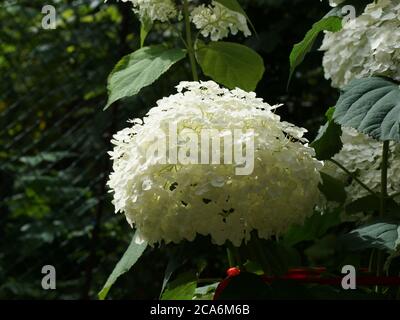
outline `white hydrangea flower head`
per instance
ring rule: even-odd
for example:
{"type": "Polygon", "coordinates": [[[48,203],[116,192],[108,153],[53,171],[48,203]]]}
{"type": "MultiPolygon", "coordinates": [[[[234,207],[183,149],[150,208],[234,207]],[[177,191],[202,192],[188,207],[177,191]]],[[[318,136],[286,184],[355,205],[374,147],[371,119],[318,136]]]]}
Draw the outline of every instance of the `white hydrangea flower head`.
{"type": "MultiPolygon", "coordinates": [[[[323,164],[314,158],[314,150],[308,146],[303,136],[306,130],[282,121],[274,112],[275,108],[264,102],[252,92],[248,93],[240,89],[230,90],[221,87],[213,81],[203,82],[182,82],[177,86],[178,92],[157,102],[157,106],[151,109],[143,120],[133,120],[133,126],[123,129],[113,137],[114,150],[110,154],[113,161],[113,171],[110,175],[108,184],[113,194],[113,202],[116,212],[123,212],[130,224],[134,224],[143,239],[152,244],[159,242],[179,242],[185,239],[191,241],[198,235],[210,235],[213,242],[221,246],[229,239],[236,246],[249,239],[251,230],[257,230],[259,236],[265,238],[285,232],[291,224],[301,224],[307,216],[313,213],[313,209],[319,198],[318,185],[320,181],[319,171],[323,164]],[[235,170],[238,166],[237,162],[214,164],[189,164],[162,162],[160,153],[154,153],[154,158],[148,157],[148,151],[154,144],[154,133],[161,132],[171,139],[170,124],[175,123],[179,137],[188,128],[198,133],[203,129],[216,129],[222,138],[227,131],[239,128],[246,133],[233,144],[242,145],[244,139],[254,139],[254,169],[250,175],[236,175],[235,170]]],[[[178,139],[174,146],[185,152],[185,141],[178,139]]]]}
{"type": "Polygon", "coordinates": [[[211,41],[217,41],[226,37],[230,34],[236,35],[240,30],[246,37],[251,35],[251,32],[248,27],[246,17],[239,13],[231,10],[219,3],[214,1],[212,1],[211,5],[201,5],[195,8],[191,12],[191,20],[204,37],[210,36],[211,41]]]}
{"type": "Polygon", "coordinates": [[[326,32],[321,49],[325,51],[323,59],[323,65],[325,73],[325,77],[332,80],[332,86],[340,88],[347,84],[350,80],[376,75],[386,76],[400,81],[400,0],[377,0],[376,3],[368,4],[361,15],[351,20],[344,24],[342,30],[334,33],[326,32]]]}
{"type": "Polygon", "coordinates": [[[177,9],[173,0],[120,0],[123,2],[130,2],[133,4],[134,12],[139,16],[141,21],[146,18],[152,21],[156,21],[157,20],[162,22],[166,22],[170,19],[177,17],[178,13],[177,9]]]}
{"type": "MultiPolygon", "coordinates": [[[[375,192],[379,193],[381,184],[381,174],[380,167],[382,160],[382,142],[372,138],[351,128],[342,127],[342,135],[341,139],[343,143],[343,147],[341,151],[332,158],[337,161],[352,172],[356,174],[359,179],[375,192]]],[[[400,144],[391,141],[390,148],[388,175],[388,194],[394,194],[400,190],[400,144]]],[[[350,202],[368,195],[370,193],[353,180],[346,188],[348,196],[347,202],[350,202]]],[[[327,162],[322,170],[344,181],[349,178],[342,170],[332,163],[327,162]]],[[[394,199],[400,203],[400,196],[394,199]]]]}

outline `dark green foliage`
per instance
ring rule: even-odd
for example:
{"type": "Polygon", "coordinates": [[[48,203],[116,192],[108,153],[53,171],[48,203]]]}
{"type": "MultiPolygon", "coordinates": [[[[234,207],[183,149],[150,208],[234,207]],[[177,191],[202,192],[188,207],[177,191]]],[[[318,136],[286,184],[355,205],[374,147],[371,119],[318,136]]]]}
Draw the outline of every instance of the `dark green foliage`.
{"type": "Polygon", "coordinates": [[[326,114],[327,118],[327,121],[325,125],[321,127],[316,138],[310,145],[315,149],[316,158],[320,160],[326,160],[330,159],[337,153],[342,149],[342,144],[341,137],[342,131],[340,126],[334,122],[332,118],[334,110],[334,108],[330,108],[326,114]]]}
{"type": "Polygon", "coordinates": [[[382,77],[371,77],[354,80],[344,87],[340,97],[337,103],[333,117],[335,121],[341,125],[354,128],[361,132],[381,141],[393,140],[400,143],[400,89],[398,83],[382,77]]]}
{"type": "MultiPolygon", "coordinates": [[[[135,96],[117,102],[103,113],[102,108],[107,104],[107,78],[116,63],[123,57],[140,47],[140,25],[127,4],[98,0],[58,1],[56,6],[59,22],[56,30],[43,30],[40,25],[42,17],[41,8],[48,2],[25,0],[17,1],[5,0],[0,5],[0,145],[0,299],[26,298],[33,299],[94,299],[130,243],[132,231],[121,214],[115,215],[110,196],[107,192],[106,181],[111,168],[107,152],[112,148],[110,141],[112,134],[126,125],[126,120],[143,116],[156,100],[171,93],[178,82],[191,78],[184,62],[178,63],[158,79],[156,85],[144,88],[135,96]],[[40,285],[41,267],[46,264],[53,264],[57,270],[57,291],[43,291],[40,285]]],[[[240,1],[259,35],[244,40],[240,35],[225,40],[248,45],[262,56],[266,72],[257,87],[257,94],[271,104],[282,103],[286,105],[277,110],[286,120],[310,129],[309,138],[313,138],[324,118],[325,106],[334,104],[336,93],[323,78],[319,55],[312,48],[307,58],[294,74],[290,92],[286,92],[286,82],[289,71],[287,59],[294,43],[302,39],[310,26],[328,11],[327,3],[313,3],[308,0],[293,0],[289,11],[286,1],[261,0],[257,1],[240,1]]],[[[134,271],[120,276],[107,296],[112,299],[131,299],[158,298],[163,286],[164,272],[173,252],[179,252],[179,246],[163,245],[158,248],[149,248],[134,267],[134,271]]],[[[179,274],[198,268],[207,256],[207,265],[200,277],[223,277],[227,263],[224,250],[209,244],[209,239],[201,238],[195,243],[181,244],[189,254],[171,266],[169,278],[179,283],[179,274]]],[[[299,244],[324,236],[337,226],[338,216],[331,212],[323,217],[312,217],[316,230],[306,225],[303,231],[293,231],[292,242],[299,244]]],[[[274,262],[272,267],[281,271],[301,263],[298,253],[284,244],[274,245],[263,242],[274,262]]],[[[156,24],[147,36],[145,45],[149,46],[164,42],[172,48],[178,48],[176,41],[165,35],[163,28],[156,24]]]]}

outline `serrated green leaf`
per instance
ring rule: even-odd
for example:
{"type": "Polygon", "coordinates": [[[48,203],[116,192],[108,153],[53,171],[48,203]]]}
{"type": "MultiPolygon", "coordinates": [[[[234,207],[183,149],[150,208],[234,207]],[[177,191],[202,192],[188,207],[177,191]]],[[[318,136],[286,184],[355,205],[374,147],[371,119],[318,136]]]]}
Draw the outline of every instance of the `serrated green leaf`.
{"type": "Polygon", "coordinates": [[[305,57],[307,53],[311,50],[314,43],[319,33],[323,31],[338,32],[342,27],[342,23],[340,18],[336,16],[331,16],[322,19],[319,21],[313,24],[312,28],[306,34],[302,41],[294,45],[289,58],[290,62],[290,72],[289,76],[288,83],[289,84],[293,74],[294,70],[301,64],[305,57]]]}
{"type": "Polygon", "coordinates": [[[161,45],[144,47],[124,57],[119,61],[110,75],[108,81],[108,86],[109,98],[105,110],[114,102],[122,98],[133,96],[140,92],[141,89],[153,83],[174,64],[182,59],[186,56],[186,51],[178,48],[169,49],[161,45]]]}
{"type": "Polygon", "coordinates": [[[360,227],[345,235],[341,238],[341,242],[347,247],[352,250],[360,250],[370,248],[375,248],[392,252],[396,250],[400,244],[400,221],[388,221],[380,220],[360,227]]]}
{"type": "Polygon", "coordinates": [[[128,248],[121,259],[117,264],[113,271],[107,280],[103,288],[98,295],[100,300],[104,300],[106,297],[110,289],[117,279],[123,274],[129,271],[132,266],[136,263],[145,250],[147,246],[147,242],[144,241],[139,238],[137,233],[135,233],[130,244],[128,248]]]}
{"type": "Polygon", "coordinates": [[[351,127],[376,139],[383,141],[392,140],[400,142],[400,88],[398,84],[385,78],[379,77],[362,78],[354,80],[344,87],[337,103],[334,115],[334,120],[338,123],[343,126],[351,127]]]}
{"type": "Polygon", "coordinates": [[[311,147],[315,148],[316,158],[320,160],[326,160],[330,159],[341,150],[343,145],[341,139],[342,132],[341,127],[332,120],[332,115],[334,111],[334,108],[330,108],[327,112],[327,116],[328,120],[326,124],[321,127],[316,138],[310,145],[311,147]]]}
{"type": "Polygon", "coordinates": [[[206,45],[198,41],[196,53],[196,58],[204,73],[215,81],[231,89],[238,87],[246,91],[254,91],[265,70],[263,60],[254,50],[240,44],[220,41],[222,42],[212,42],[206,45]]]}
{"type": "Polygon", "coordinates": [[[198,280],[196,271],[189,271],[178,276],[175,280],[170,282],[162,295],[161,300],[192,300],[193,296],[194,296],[197,285],[197,280],[198,280]]]}

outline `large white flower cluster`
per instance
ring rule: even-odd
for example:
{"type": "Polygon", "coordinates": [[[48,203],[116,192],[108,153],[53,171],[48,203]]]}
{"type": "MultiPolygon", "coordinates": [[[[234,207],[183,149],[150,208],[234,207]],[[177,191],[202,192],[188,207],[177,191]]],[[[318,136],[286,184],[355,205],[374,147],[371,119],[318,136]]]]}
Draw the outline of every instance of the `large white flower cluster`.
{"type": "MultiPolygon", "coordinates": [[[[113,138],[114,149],[110,154],[113,161],[113,169],[108,184],[114,197],[113,202],[116,212],[124,212],[129,224],[134,224],[141,237],[152,244],[163,241],[176,243],[185,239],[191,241],[198,235],[210,235],[213,242],[221,246],[228,239],[236,246],[249,239],[251,230],[257,230],[260,237],[265,238],[282,233],[292,224],[301,224],[308,215],[312,214],[314,206],[320,199],[318,188],[322,164],[313,157],[315,151],[307,145],[303,135],[306,130],[282,121],[274,112],[274,108],[255,95],[239,89],[229,90],[221,87],[213,81],[203,82],[182,82],[177,88],[179,93],[160,99],[143,120],[133,120],[134,125],[117,133],[113,138]],[[176,124],[178,136],[188,129],[198,132],[207,129],[216,129],[221,139],[231,130],[240,129],[245,133],[233,142],[236,146],[252,139],[254,143],[254,169],[250,175],[235,175],[239,163],[203,164],[162,163],[162,154],[157,152],[149,158],[149,150],[154,146],[156,133],[162,133],[170,139],[172,134],[169,130],[172,123],[176,124]]],[[[187,140],[179,138],[175,146],[186,153],[187,140]]]]}
{"type": "Polygon", "coordinates": [[[326,32],[321,49],[325,51],[323,59],[323,65],[325,72],[325,77],[332,80],[332,86],[341,88],[353,79],[365,77],[373,75],[381,75],[390,77],[394,79],[400,80],[400,0],[379,0],[368,5],[360,16],[345,23],[341,31],[334,33],[326,32]]]}
{"type": "MultiPolygon", "coordinates": [[[[357,132],[355,129],[343,127],[343,131],[341,139],[343,143],[343,147],[341,151],[332,158],[336,160],[349,170],[357,175],[358,178],[372,190],[379,193],[381,184],[381,174],[380,167],[382,159],[382,142],[376,140],[364,134],[357,132]]],[[[400,191],[400,144],[396,144],[395,142],[391,142],[390,146],[390,150],[388,174],[388,191],[389,195],[400,191]]],[[[348,201],[352,201],[368,195],[368,191],[361,186],[356,181],[352,181],[347,187],[348,201]]],[[[345,182],[349,177],[335,165],[327,162],[323,170],[345,182]]],[[[400,197],[396,197],[396,201],[400,202],[400,197]]]]}
{"type": "Polygon", "coordinates": [[[212,41],[217,41],[226,37],[230,34],[236,35],[240,30],[246,37],[251,35],[251,32],[248,27],[246,17],[239,13],[231,10],[219,3],[214,1],[212,1],[211,5],[201,5],[193,9],[191,13],[191,19],[194,24],[200,31],[203,36],[206,37],[210,36],[212,41]]]}

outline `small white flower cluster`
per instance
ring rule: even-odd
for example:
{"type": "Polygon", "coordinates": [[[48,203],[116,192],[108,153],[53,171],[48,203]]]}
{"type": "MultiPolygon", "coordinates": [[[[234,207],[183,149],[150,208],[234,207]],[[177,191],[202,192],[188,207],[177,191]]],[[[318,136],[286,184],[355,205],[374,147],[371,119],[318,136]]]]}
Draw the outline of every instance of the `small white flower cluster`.
{"type": "Polygon", "coordinates": [[[344,2],[346,0],[329,0],[329,5],[333,7],[335,7],[344,2]]]}
{"type": "MultiPolygon", "coordinates": [[[[379,193],[381,184],[381,174],[380,167],[382,159],[382,142],[374,139],[362,133],[358,133],[355,129],[343,127],[343,131],[341,139],[343,143],[343,147],[341,151],[332,158],[336,160],[349,170],[357,175],[358,178],[372,190],[379,193]]],[[[395,142],[391,142],[390,146],[390,150],[388,174],[388,191],[389,195],[400,191],[400,144],[396,144],[395,142]]],[[[348,202],[355,200],[368,195],[368,191],[361,186],[356,181],[352,181],[350,185],[347,186],[348,202]]],[[[327,162],[324,167],[324,171],[344,181],[348,179],[348,175],[335,165],[331,163],[327,162]]],[[[400,203],[400,196],[395,199],[400,203]]]]}
{"type": "Polygon", "coordinates": [[[142,22],[145,19],[149,19],[152,21],[158,20],[162,22],[166,22],[170,19],[175,18],[178,14],[177,9],[173,0],[120,0],[123,2],[131,2],[133,5],[134,11],[139,17],[142,22]]]}
{"type": "Polygon", "coordinates": [[[248,27],[246,17],[239,13],[231,10],[219,3],[214,1],[212,1],[211,5],[201,5],[193,9],[191,13],[191,20],[204,37],[210,36],[212,41],[217,41],[226,37],[230,34],[236,35],[240,30],[246,37],[251,35],[251,32],[248,27]]]}
{"type": "MultiPolygon", "coordinates": [[[[203,5],[196,6],[191,4],[190,8],[191,10],[190,17],[192,22],[205,38],[209,36],[212,41],[217,41],[226,37],[230,34],[236,35],[240,30],[246,37],[252,35],[248,27],[246,18],[244,15],[229,9],[220,3],[213,0],[210,5],[203,5]]],[[[149,19],[152,21],[157,21],[165,22],[174,18],[180,18],[182,14],[173,0],[120,0],[124,2],[132,2],[135,13],[139,16],[140,20],[149,19]]],[[[187,0],[193,4],[193,0],[187,0]]]]}
{"type": "Polygon", "coordinates": [[[166,22],[170,19],[175,18],[178,14],[175,4],[172,0],[133,0],[134,7],[134,11],[141,17],[141,21],[145,17],[147,17],[153,21],[158,20],[162,22],[166,22]]]}
{"type": "MultiPolygon", "coordinates": [[[[318,186],[320,179],[319,171],[323,164],[314,158],[314,150],[307,145],[303,135],[306,130],[282,121],[274,112],[275,108],[264,102],[252,92],[248,93],[240,89],[230,90],[221,87],[213,81],[203,82],[180,82],[177,93],[159,100],[156,107],[151,109],[143,121],[136,119],[133,126],[122,130],[113,137],[114,150],[110,154],[113,161],[113,171],[110,175],[108,185],[111,189],[116,212],[124,212],[130,225],[134,224],[143,239],[152,244],[163,241],[176,243],[185,239],[191,241],[199,234],[210,235],[213,242],[221,246],[229,239],[236,246],[249,239],[251,230],[257,230],[260,237],[265,238],[285,232],[290,225],[303,223],[304,219],[311,214],[320,197],[318,186]],[[225,131],[236,128],[252,130],[241,140],[254,139],[254,169],[251,175],[235,175],[236,163],[211,165],[159,163],[157,154],[149,160],[148,151],[154,143],[154,132],[161,131],[168,135],[168,126],[175,122],[179,133],[188,128],[197,132],[203,129],[217,129],[223,137],[225,131]]],[[[244,141],[234,141],[240,144],[244,141]]]]}
{"type": "Polygon", "coordinates": [[[377,0],[376,3],[372,3],[368,5],[360,16],[345,23],[341,31],[334,33],[326,32],[321,49],[325,51],[323,59],[323,65],[325,72],[325,77],[332,80],[332,86],[340,88],[353,79],[376,75],[387,76],[400,81],[400,0],[377,0]]]}

